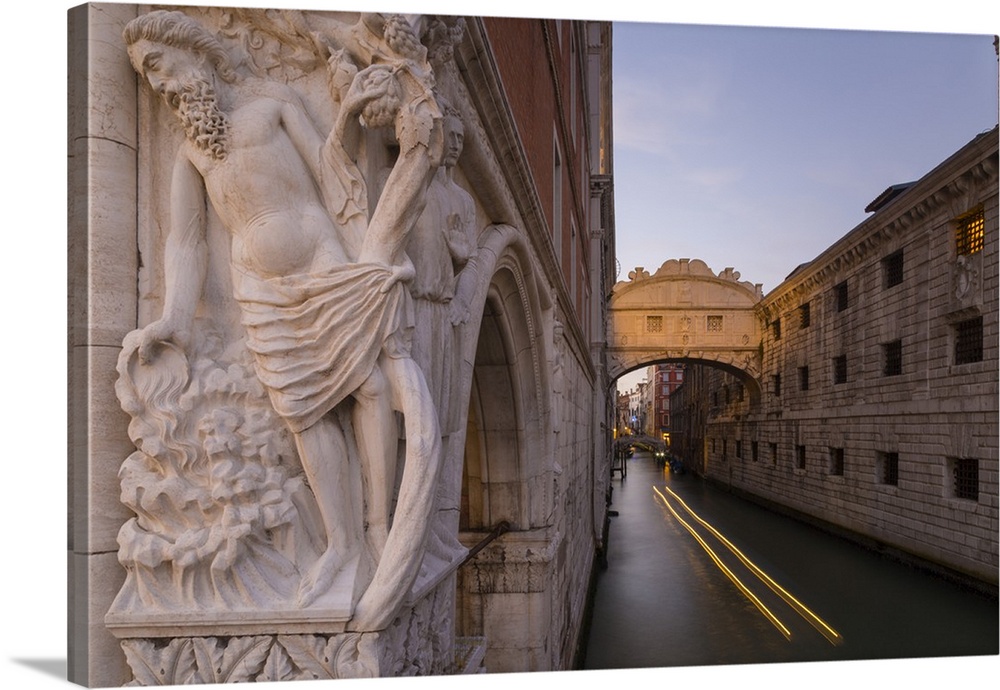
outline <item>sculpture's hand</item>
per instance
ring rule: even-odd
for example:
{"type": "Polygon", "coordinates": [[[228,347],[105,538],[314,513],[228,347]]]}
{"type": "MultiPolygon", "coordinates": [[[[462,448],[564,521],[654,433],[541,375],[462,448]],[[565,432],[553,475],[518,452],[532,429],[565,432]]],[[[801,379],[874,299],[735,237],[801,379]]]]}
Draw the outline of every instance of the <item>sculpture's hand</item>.
{"type": "Polygon", "coordinates": [[[453,326],[458,326],[467,323],[471,317],[471,314],[468,305],[461,299],[456,297],[451,300],[450,307],[450,321],[453,326]]]}
{"type": "Polygon", "coordinates": [[[385,65],[377,64],[364,69],[354,75],[351,85],[344,97],[343,108],[349,112],[357,112],[370,102],[382,97],[388,93],[393,81],[392,69],[385,65]]]}
{"type": "Polygon", "coordinates": [[[187,341],[187,332],[168,318],[161,318],[145,327],[142,332],[138,349],[139,361],[145,364],[155,358],[153,353],[156,345],[165,342],[172,342],[183,348],[187,341]]]}
{"type": "Polygon", "coordinates": [[[383,293],[387,292],[394,285],[399,282],[408,282],[415,277],[415,268],[412,262],[407,257],[403,264],[399,265],[395,265],[390,268],[391,274],[391,278],[379,290],[383,293]]]}

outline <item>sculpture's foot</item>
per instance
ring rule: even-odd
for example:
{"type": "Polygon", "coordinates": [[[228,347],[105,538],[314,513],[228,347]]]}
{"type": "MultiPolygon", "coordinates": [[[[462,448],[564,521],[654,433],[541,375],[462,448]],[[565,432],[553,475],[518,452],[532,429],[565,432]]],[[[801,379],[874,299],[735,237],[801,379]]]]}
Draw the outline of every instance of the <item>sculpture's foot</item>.
{"type": "Polygon", "coordinates": [[[316,599],[330,590],[336,577],[344,563],[335,549],[329,548],[316,562],[300,582],[298,594],[298,603],[300,607],[309,607],[316,599]]]}

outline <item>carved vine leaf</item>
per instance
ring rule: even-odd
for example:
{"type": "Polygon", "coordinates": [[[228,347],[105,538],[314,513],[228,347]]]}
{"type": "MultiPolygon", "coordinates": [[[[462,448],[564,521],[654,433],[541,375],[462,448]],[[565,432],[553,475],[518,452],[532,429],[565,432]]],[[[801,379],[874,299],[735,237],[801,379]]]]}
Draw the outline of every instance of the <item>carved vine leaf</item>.
{"type": "Polygon", "coordinates": [[[336,663],[336,670],[339,677],[356,678],[373,678],[379,676],[377,642],[379,637],[378,633],[353,633],[340,637],[340,648],[337,652],[336,663]]]}
{"type": "Polygon", "coordinates": [[[335,678],[332,667],[333,658],[326,648],[330,645],[325,638],[308,635],[300,636],[278,636],[278,642],[287,652],[292,661],[301,671],[299,679],[318,679],[335,678]]]}
{"type": "Polygon", "coordinates": [[[255,680],[258,682],[274,682],[294,679],[295,670],[290,658],[284,647],[280,644],[274,644],[271,648],[262,670],[255,680]]]}
{"type": "Polygon", "coordinates": [[[273,640],[270,636],[231,638],[221,644],[218,638],[196,638],[192,641],[200,678],[198,682],[209,683],[247,682],[260,674],[268,657],[273,640]]]}
{"type": "Polygon", "coordinates": [[[175,638],[164,646],[158,646],[153,641],[140,639],[123,640],[121,644],[128,664],[134,676],[134,684],[146,686],[189,684],[197,681],[196,657],[189,638],[175,638]]]}

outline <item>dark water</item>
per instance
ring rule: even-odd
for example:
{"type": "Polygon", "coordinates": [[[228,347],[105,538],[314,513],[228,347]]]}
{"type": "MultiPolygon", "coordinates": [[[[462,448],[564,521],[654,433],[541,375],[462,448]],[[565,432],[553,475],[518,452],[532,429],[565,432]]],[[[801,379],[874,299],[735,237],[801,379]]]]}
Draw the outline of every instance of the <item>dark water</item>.
{"type": "Polygon", "coordinates": [[[612,509],[620,513],[611,519],[607,570],[599,573],[585,664],[587,670],[781,662],[987,655],[998,654],[998,600],[963,588],[728,494],[690,475],[676,476],[658,468],[648,455],[638,454],[630,461],[626,479],[615,478],[612,509]],[[683,509],[665,489],[670,489],[772,578],[840,635],[836,645],[768,589],[683,509]],[[654,486],[707,543],[730,570],[789,629],[790,639],[746,597],[664,505],[654,486]]]}

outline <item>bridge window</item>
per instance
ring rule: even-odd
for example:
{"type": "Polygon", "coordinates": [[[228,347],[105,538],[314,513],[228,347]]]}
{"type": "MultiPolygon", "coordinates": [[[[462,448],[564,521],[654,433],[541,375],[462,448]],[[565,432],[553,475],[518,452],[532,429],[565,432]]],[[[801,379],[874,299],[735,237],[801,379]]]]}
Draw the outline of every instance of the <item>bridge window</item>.
{"type": "Polygon", "coordinates": [[[876,458],[876,473],[879,480],[883,485],[898,486],[898,471],[899,457],[898,452],[878,452],[876,458]]]}
{"type": "Polygon", "coordinates": [[[723,332],[723,315],[709,315],[707,318],[707,325],[706,327],[708,332],[723,332]]]}
{"type": "Polygon", "coordinates": [[[646,332],[653,333],[659,333],[663,331],[663,316],[659,315],[654,316],[646,316],[646,332]]]}
{"type": "Polygon", "coordinates": [[[797,469],[802,470],[806,470],[806,447],[803,445],[796,445],[796,465],[797,469]]]}
{"type": "Polygon", "coordinates": [[[982,250],[984,245],[984,233],[985,225],[983,208],[979,207],[973,211],[960,217],[956,221],[956,247],[958,255],[972,255],[982,250]]]}
{"type": "Polygon", "coordinates": [[[833,359],[833,376],[834,384],[842,384],[847,382],[848,375],[847,372],[847,359],[846,355],[841,355],[833,359]]]}
{"type": "Polygon", "coordinates": [[[811,322],[811,318],[810,303],[805,303],[799,307],[800,324],[800,328],[804,328],[809,327],[811,322]]]}
{"type": "Polygon", "coordinates": [[[885,288],[895,287],[903,282],[903,250],[901,249],[893,253],[882,259],[883,275],[883,283],[885,288]]]}
{"type": "Polygon", "coordinates": [[[805,391],[809,390],[809,366],[798,367],[799,376],[800,390],[805,391]]]}
{"type": "Polygon", "coordinates": [[[978,460],[974,458],[948,458],[950,473],[953,478],[953,497],[968,500],[979,500],[979,473],[978,460]]]}
{"type": "Polygon", "coordinates": [[[884,376],[894,376],[902,374],[902,349],[901,340],[896,340],[882,345],[883,355],[883,372],[884,376]]]}
{"type": "Polygon", "coordinates": [[[772,322],[772,329],[774,340],[781,340],[781,322],[780,318],[776,319],[772,322]]]}
{"type": "Polygon", "coordinates": [[[834,290],[834,294],[836,309],[839,312],[845,311],[848,307],[849,303],[849,297],[847,280],[835,286],[834,290]]]}
{"type": "Polygon", "coordinates": [[[960,322],[955,327],[955,344],[954,355],[955,365],[983,361],[983,320],[981,316],[960,322]]]}
{"type": "Polygon", "coordinates": [[[844,476],[844,448],[829,447],[829,474],[835,476],[844,476]]]}

